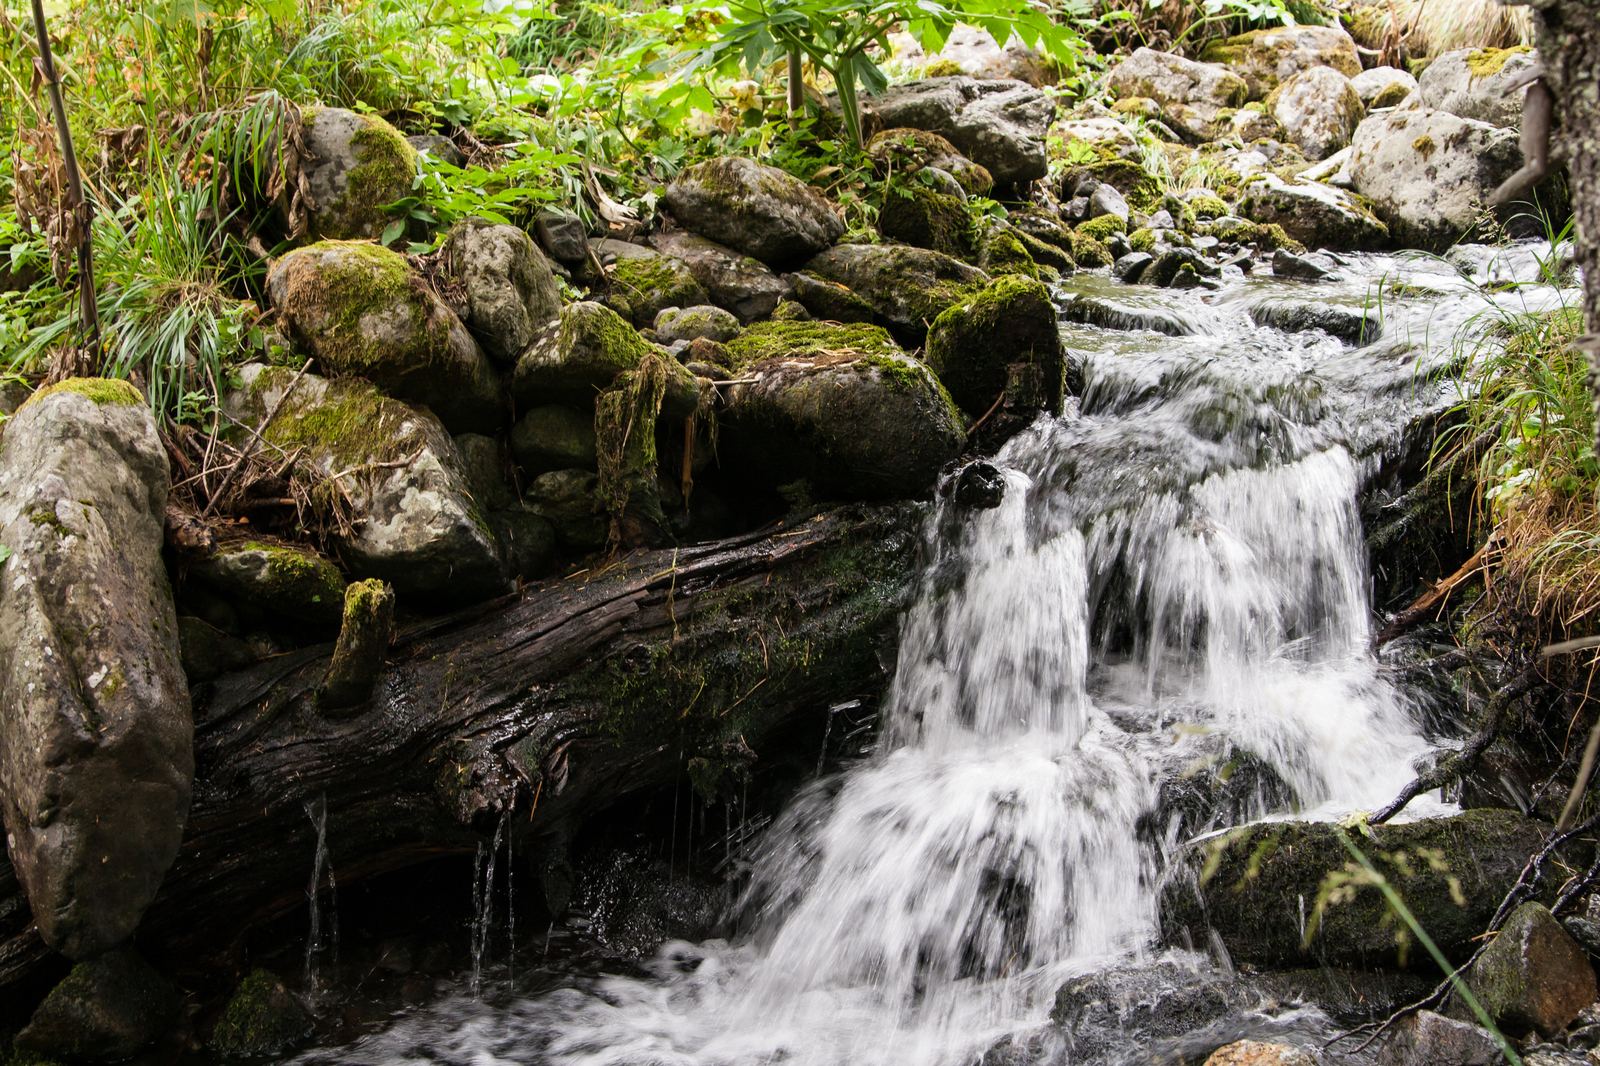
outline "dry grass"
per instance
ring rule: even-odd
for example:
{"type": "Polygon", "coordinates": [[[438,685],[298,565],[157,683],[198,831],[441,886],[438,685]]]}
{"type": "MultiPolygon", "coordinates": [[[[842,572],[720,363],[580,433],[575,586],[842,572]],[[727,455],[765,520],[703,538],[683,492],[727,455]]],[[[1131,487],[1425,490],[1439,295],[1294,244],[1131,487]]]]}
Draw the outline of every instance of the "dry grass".
{"type": "Polygon", "coordinates": [[[1532,20],[1527,8],[1502,5],[1494,0],[1393,0],[1376,6],[1390,9],[1390,18],[1400,29],[1408,49],[1413,56],[1436,56],[1447,51],[1468,47],[1501,48],[1533,44],[1532,20]]]}

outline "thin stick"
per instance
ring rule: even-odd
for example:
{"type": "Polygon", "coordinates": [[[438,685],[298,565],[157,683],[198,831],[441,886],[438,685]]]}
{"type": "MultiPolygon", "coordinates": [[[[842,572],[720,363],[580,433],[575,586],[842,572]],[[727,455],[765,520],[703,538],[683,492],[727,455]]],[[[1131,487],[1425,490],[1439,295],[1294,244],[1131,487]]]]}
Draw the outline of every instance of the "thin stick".
{"type": "Polygon", "coordinates": [[[1594,768],[1597,752],[1600,747],[1600,721],[1596,722],[1590,733],[1575,783],[1557,826],[1557,832],[1565,832],[1570,829],[1580,806],[1594,768]]]}
{"type": "Polygon", "coordinates": [[[80,298],[80,313],[88,333],[90,349],[98,355],[100,337],[92,258],[92,231],[93,210],[85,196],[60,87],[60,80],[54,64],[41,0],[31,0],[39,53],[38,69],[50,99],[68,183],[71,210],[77,218],[80,233],[78,250],[80,298]]]}
{"type": "Polygon", "coordinates": [[[1005,396],[1005,392],[1004,389],[986,413],[967,428],[966,432],[969,436],[979,428],[999,407],[1005,396]]]}
{"type": "Polygon", "coordinates": [[[240,470],[253,453],[254,446],[266,428],[273,420],[302,377],[312,364],[313,359],[308,358],[263,420],[251,433],[240,453],[217,491],[210,499],[200,515],[201,519],[208,517],[231,485],[240,470]]]}

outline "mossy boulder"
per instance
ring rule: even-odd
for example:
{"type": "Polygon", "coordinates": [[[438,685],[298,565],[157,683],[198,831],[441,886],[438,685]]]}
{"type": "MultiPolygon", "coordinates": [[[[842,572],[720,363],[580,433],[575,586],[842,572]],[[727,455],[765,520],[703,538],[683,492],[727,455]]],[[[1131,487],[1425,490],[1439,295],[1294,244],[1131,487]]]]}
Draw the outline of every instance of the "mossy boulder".
{"type": "Polygon", "coordinates": [[[291,995],[278,977],[262,969],[255,969],[234,990],[207,1044],[211,1049],[232,1055],[251,1056],[278,1054],[309,1036],[313,1028],[313,1019],[307,1010],[291,995]]]}
{"type": "Polygon", "coordinates": [[[1127,234],[1128,223],[1118,216],[1107,214],[1084,222],[1075,227],[1075,231],[1080,235],[1102,242],[1108,241],[1113,235],[1120,233],[1127,234]]]}
{"type": "Polygon", "coordinates": [[[1111,266],[1114,259],[1105,243],[1080,229],[1071,231],[1072,255],[1078,266],[1088,269],[1092,269],[1111,266]]]}
{"type": "Polygon", "coordinates": [[[711,303],[732,313],[744,324],[767,317],[786,293],[784,283],[762,262],[704,238],[681,232],[652,234],[651,245],[660,253],[681,263],[707,292],[711,303]]]}
{"type": "MultiPolygon", "coordinates": [[[[464,462],[452,439],[436,416],[387,397],[365,382],[328,380],[307,373],[300,380],[262,436],[288,453],[305,446],[304,460],[329,478],[337,475],[360,520],[350,534],[337,539],[339,554],[356,577],[387,580],[402,598],[424,606],[465,604],[499,595],[510,587],[499,543],[471,493],[464,462]]],[[[225,396],[226,415],[239,425],[258,426],[294,380],[294,371],[252,363],[241,369],[242,386],[225,396]]]]}
{"type": "Polygon", "coordinates": [[[1113,68],[1108,78],[1108,87],[1119,99],[1135,98],[1152,100],[1161,107],[1164,115],[1192,114],[1199,122],[1211,122],[1223,108],[1237,108],[1246,101],[1248,90],[1246,82],[1227,67],[1214,63],[1203,63],[1142,46],[1113,68]]]}
{"type": "Polygon", "coordinates": [[[744,157],[722,157],[697,164],[684,170],[666,189],[662,201],[682,225],[696,233],[770,265],[798,261],[831,245],[844,234],[844,222],[821,194],[786,172],[744,157]]]}
{"type": "Polygon", "coordinates": [[[14,1042],[19,1051],[76,1061],[115,1062],[131,1057],[164,1033],[177,1016],[181,1000],[175,990],[129,946],[124,945],[75,966],[68,976],[48,994],[14,1042]]]}
{"type": "MultiPolygon", "coordinates": [[[[1352,859],[1327,823],[1276,822],[1246,826],[1189,846],[1182,853],[1161,897],[1162,929],[1169,942],[1205,943],[1208,928],[1220,936],[1235,962],[1268,968],[1316,965],[1400,968],[1399,924],[1376,886],[1356,887],[1352,898],[1327,907],[1308,942],[1305,936],[1320,889],[1328,873],[1342,871],[1352,859]]],[[[1354,832],[1352,838],[1396,889],[1446,956],[1458,962],[1472,955],[1478,937],[1529,858],[1542,845],[1545,835],[1539,824],[1508,810],[1475,810],[1452,816],[1372,827],[1372,837],[1354,832]]],[[[1404,964],[1418,969],[1437,967],[1426,951],[1413,943],[1404,964]]]]}
{"type": "Polygon", "coordinates": [[[1316,66],[1283,81],[1267,98],[1267,107],[1288,138],[1300,148],[1308,160],[1320,160],[1347,146],[1356,128],[1365,116],[1365,108],[1348,78],[1328,66],[1316,66]]]}
{"type": "Polygon", "coordinates": [[[1527,902],[1512,912],[1496,937],[1472,967],[1468,980],[1477,999],[1499,1028],[1519,1038],[1535,1032],[1548,1040],[1564,1029],[1596,1000],[1597,989],[1595,972],[1587,953],[1541,903],[1527,902]]]}
{"type": "Polygon", "coordinates": [[[1249,180],[1243,189],[1237,208],[1239,216],[1258,224],[1279,227],[1290,238],[1308,247],[1337,250],[1373,250],[1388,246],[1390,229],[1361,201],[1343,190],[1318,183],[1301,181],[1288,183],[1268,173],[1249,180]]]}
{"type": "Polygon", "coordinates": [[[1057,313],[1048,289],[1036,280],[1013,276],[998,278],[971,299],[946,310],[934,322],[928,336],[926,361],[958,405],[974,418],[985,413],[1005,393],[1015,394],[1008,412],[1027,421],[1041,410],[1060,413],[1065,379],[1065,354],[1057,321],[1057,313]]]}
{"type": "Polygon", "coordinates": [[[1206,45],[1200,57],[1203,62],[1224,64],[1244,79],[1250,100],[1262,100],[1283,81],[1315,67],[1327,67],[1349,79],[1361,73],[1362,67],[1355,42],[1345,30],[1337,26],[1296,25],[1257,30],[1206,45]]]}
{"type": "Polygon", "coordinates": [[[936,133],[911,128],[884,129],[871,138],[867,146],[867,151],[880,178],[895,173],[906,176],[926,167],[932,167],[951,175],[969,196],[987,196],[993,190],[994,180],[987,169],[975,163],[960,153],[950,141],[936,133]]]}
{"type": "Polygon", "coordinates": [[[188,571],[224,593],[283,616],[325,628],[337,629],[346,582],[337,565],[309,550],[294,545],[245,541],[222,546],[212,557],[190,564],[188,571]]]}
{"type": "MultiPolygon", "coordinates": [[[[1041,90],[1017,81],[956,76],[929,78],[894,86],[870,98],[869,127],[886,130],[914,129],[937,134],[952,144],[960,153],[985,168],[999,186],[1013,186],[1047,176],[1048,154],[1045,139],[1056,109],[1053,99],[1041,90]]],[[[836,97],[830,97],[830,109],[837,109],[836,97]]]]}
{"type": "Polygon", "coordinates": [[[528,477],[534,477],[556,470],[575,469],[596,470],[596,438],[593,414],[558,405],[550,405],[530,410],[512,429],[511,444],[518,463],[528,477]]]}
{"type": "Polygon", "coordinates": [[[939,252],[952,257],[964,259],[972,255],[972,221],[965,205],[961,200],[917,184],[908,184],[891,188],[885,195],[878,222],[879,231],[888,239],[939,252]]]}
{"type": "Polygon", "coordinates": [[[1012,227],[1002,224],[990,226],[981,243],[976,263],[992,277],[1009,276],[1018,276],[1039,280],[1038,265],[1017,233],[1012,227]]]}
{"type": "Polygon", "coordinates": [[[444,247],[451,273],[463,284],[466,306],[464,322],[488,357],[502,363],[511,363],[561,311],[560,285],[543,253],[525,232],[512,226],[468,218],[454,226],[444,247]]]}
{"type": "Polygon", "coordinates": [[[628,242],[607,239],[592,242],[595,252],[603,258],[614,256],[616,261],[606,269],[611,289],[606,302],[613,303],[612,297],[621,297],[614,305],[637,328],[649,328],[663,309],[707,304],[710,300],[709,295],[686,264],[675,258],[664,256],[650,248],[628,242]]]}
{"type": "Polygon", "coordinates": [[[809,260],[802,270],[819,278],[843,285],[872,305],[877,322],[889,329],[900,343],[919,347],[925,340],[928,324],[946,308],[961,301],[990,279],[984,272],[943,253],[901,245],[840,245],[809,260]]]}
{"type": "Polygon", "coordinates": [[[819,319],[844,323],[871,323],[874,317],[872,305],[843,285],[802,272],[783,276],[793,291],[794,300],[819,319]]]}
{"type": "Polygon", "coordinates": [[[898,349],[885,331],[872,327],[810,323],[759,323],[731,346],[744,356],[761,356],[741,368],[740,377],[755,381],[731,387],[720,452],[726,461],[773,484],[805,479],[825,497],[904,498],[921,496],[931,490],[941,468],[965,448],[961,414],[930,369],[898,349]]]}
{"type": "MultiPolygon", "coordinates": [[[[1254,244],[1259,250],[1272,251],[1283,248],[1300,255],[1306,251],[1305,245],[1289,236],[1280,225],[1256,223],[1231,215],[1225,215],[1197,228],[1202,234],[1245,245],[1254,244]]],[[[1139,233],[1150,234],[1150,230],[1143,230],[1139,233]]]]}
{"type": "Polygon", "coordinates": [[[395,398],[428,406],[452,432],[493,431],[503,420],[500,381],[488,359],[464,325],[422,278],[412,271],[403,256],[375,245],[326,241],[293,251],[279,259],[268,275],[267,286],[281,329],[299,349],[315,357],[324,373],[364,377],[395,398]]]}
{"type": "Polygon", "coordinates": [[[654,327],[660,344],[670,344],[679,340],[688,341],[704,338],[722,344],[738,336],[742,329],[739,319],[732,313],[712,305],[699,305],[680,308],[674,307],[665,309],[656,316],[654,327]]]}
{"type": "Polygon", "coordinates": [[[1160,185],[1138,160],[1124,157],[1104,148],[1096,148],[1097,158],[1089,161],[1075,161],[1061,170],[1061,194],[1064,200],[1071,198],[1073,192],[1086,178],[1110,185],[1119,192],[1132,210],[1146,213],[1156,210],[1163,194],[1160,185]]]}
{"type": "Polygon", "coordinates": [[[1538,53],[1526,46],[1504,49],[1467,48],[1443,53],[1435,58],[1416,81],[1422,106],[1447,112],[1461,118],[1478,121],[1501,127],[1520,127],[1525,93],[1510,88],[1540,64],[1538,53]]]}
{"type": "MultiPolygon", "coordinates": [[[[600,304],[586,301],[569,305],[563,311],[558,328],[543,335],[519,359],[512,383],[512,392],[518,407],[524,410],[558,403],[582,411],[592,411],[596,395],[612,386],[620,375],[635,370],[651,348],[644,338],[615,312],[600,304]]],[[[669,375],[663,412],[667,417],[681,419],[694,412],[700,392],[693,376],[674,360],[669,375]]]]}
{"type": "Polygon", "coordinates": [[[417,170],[417,153],[400,132],[376,115],[362,114],[338,108],[305,108],[303,114],[305,147],[312,158],[304,171],[315,211],[309,224],[312,239],[352,240],[377,238],[391,219],[381,208],[410,195],[417,170]]]}

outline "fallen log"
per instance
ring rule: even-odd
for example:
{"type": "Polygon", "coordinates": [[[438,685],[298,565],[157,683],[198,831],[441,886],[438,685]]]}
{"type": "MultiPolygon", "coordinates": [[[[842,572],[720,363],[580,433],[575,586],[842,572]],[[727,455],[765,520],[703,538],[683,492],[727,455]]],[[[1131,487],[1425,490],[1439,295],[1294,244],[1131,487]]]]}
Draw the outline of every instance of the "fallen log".
{"type": "MultiPolygon", "coordinates": [[[[903,505],[846,507],[747,536],[685,549],[635,553],[603,568],[531,585],[512,597],[400,632],[368,704],[330,717],[314,709],[333,645],[283,654],[191,689],[196,721],[194,803],[179,856],[144,919],[136,943],[160,967],[189,971],[222,966],[250,928],[303,906],[317,838],[306,805],[325,803],[331,875],[343,885],[450,852],[473,852],[507,814],[514,832],[562,845],[584,818],[628,793],[672,783],[690,761],[703,794],[733,786],[772,731],[802,715],[882,688],[894,629],[911,577],[921,509],[903,505]]],[[[50,962],[8,869],[0,869],[0,991],[13,988],[50,962]]]]}

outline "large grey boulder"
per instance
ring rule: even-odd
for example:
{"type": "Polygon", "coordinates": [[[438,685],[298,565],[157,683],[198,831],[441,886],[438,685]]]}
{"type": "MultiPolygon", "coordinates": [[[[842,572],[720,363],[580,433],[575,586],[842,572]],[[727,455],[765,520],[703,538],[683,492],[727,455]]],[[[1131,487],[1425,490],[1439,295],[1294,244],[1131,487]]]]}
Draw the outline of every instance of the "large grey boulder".
{"type": "Polygon", "coordinates": [[[682,232],[660,232],[651,236],[651,244],[659,253],[681,263],[709,295],[712,303],[736,315],[741,322],[747,323],[769,316],[786,293],[786,286],[764,263],[705,238],[682,232]]]}
{"type": "Polygon", "coordinates": [[[311,238],[340,240],[377,238],[391,219],[381,208],[410,194],[417,171],[416,151],[399,131],[379,117],[338,108],[307,108],[303,110],[304,143],[308,153],[304,173],[314,210],[308,230],[311,238]]]}
{"type": "MultiPolygon", "coordinates": [[[[305,446],[305,461],[330,478],[336,475],[358,518],[354,531],[339,541],[340,555],[357,578],[380,578],[392,584],[401,597],[426,605],[456,605],[491,598],[511,588],[501,548],[481,507],[473,500],[465,463],[451,437],[435,416],[387,397],[360,381],[331,381],[309,374],[302,377],[262,436],[288,453],[305,446]]],[[[295,372],[251,363],[240,370],[243,385],[225,396],[224,410],[231,421],[257,426],[285,393],[295,372]]]]}
{"type": "Polygon", "coordinates": [[[904,176],[927,168],[949,175],[964,200],[968,196],[987,196],[993,189],[994,179],[988,170],[962,155],[950,141],[939,134],[912,128],[882,129],[871,137],[866,147],[868,156],[873,160],[875,172],[886,179],[892,171],[904,176]]]}
{"type": "Polygon", "coordinates": [[[826,248],[844,234],[844,222],[821,194],[782,170],[742,157],[721,157],[688,167],[667,187],[662,200],[681,225],[716,242],[769,264],[794,261],[826,248]]]}
{"type": "Polygon", "coordinates": [[[1358,76],[1362,68],[1355,41],[1339,26],[1296,25],[1262,29],[1208,44],[1201,54],[1202,62],[1226,64],[1243,78],[1248,86],[1250,100],[1262,99],[1280,84],[1296,75],[1318,67],[1327,67],[1347,77],[1358,76]]]}
{"type": "Polygon", "coordinates": [[[372,244],[324,242],[290,252],[277,261],[268,275],[267,287],[281,329],[300,350],[315,356],[323,372],[367,378],[395,398],[428,406],[452,432],[492,432],[504,419],[499,377],[468,329],[399,254],[372,244]]]}
{"type": "Polygon", "coordinates": [[[1385,247],[1391,234],[1385,224],[1344,190],[1320,183],[1300,180],[1288,183],[1269,172],[1247,180],[1236,209],[1240,215],[1255,223],[1280,225],[1289,237],[1311,248],[1327,248],[1335,250],[1370,250],[1385,247]]]}
{"type": "Polygon", "coordinates": [[[466,302],[465,323],[489,358],[505,363],[513,362],[546,324],[560,313],[561,303],[560,286],[543,253],[525,232],[513,226],[490,223],[479,219],[468,219],[454,226],[445,247],[451,273],[462,282],[466,302]]]}
{"type": "Polygon", "coordinates": [[[1207,139],[1224,109],[1237,108],[1247,101],[1248,89],[1245,80],[1222,65],[1195,61],[1142,46],[1113,68],[1108,77],[1108,88],[1121,99],[1137,98],[1150,100],[1160,107],[1163,117],[1196,138],[1207,139]]]}
{"type": "Polygon", "coordinates": [[[1296,144],[1309,160],[1321,160],[1347,146],[1357,126],[1366,115],[1359,96],[1348,78],[1328,66],[1315,66],[1286,80],[1268,98],[1269,110],[1289,140],[1296,144]]]}
{"type": "Polygon", "coordinates": [[[991,279],[984,271],[938,252],[901,245],[840,245],[814,257],[801,269],[821,280],[844,286],[871,306],[878,323],[888,328],[905,345],[920,346],[926,338],[928,326],[941,312],[976,292],[991,279]]]}
{"type": "Polygon", "coordinates": [[[1528,49],[1488,50],[1473,48],[1446,52],[1434,59],[1418,80],[1419,102],[1425,107],[1501,127],[1520,127],[1525,92],[1522,88],[1508,89],[1515,82],[1525,80],[1529,71],[1539,65],[1538,52],[1528,49]]]}
{"type": "Polygon", "coordinates": [[[73,959],[101,954],[131,936],[177,852],[190,803],[193,768],[191,715],[170,588],[161,556],[169,463],[145,399],[126,382],[73,378],[39,392],[7,422],[0,450],[0,542],[9,550],[0,584],[0,774],[0,794],[9,851],[44,943],[73,959]]]}
{"type": "Polygon", "coordinates": [[[913,129],[940,134],[962,155],[987,170],[995,183],[1009,185],[1044,178],[1049,170],[1045,138],[1056,109],[1049,96],[1024,82],[1007,80],[979,80],[961,75],[926,79],[891,87],[879,96],[862,96],[863,108],[876,130],[913,129]]]}
{"type": "Polygon", "coordinates": [[[1399,110],[1368,118],[1360,124],[1354,136],[1348,169],[1357,191],[1370,200],[1375,213],[1388,225],[1391,235],[1404,246],[1442,252],[1474,230],[1483,216],[1486,196],[1523,165],[1517,132],[1435,110],[1399,110]]]}

